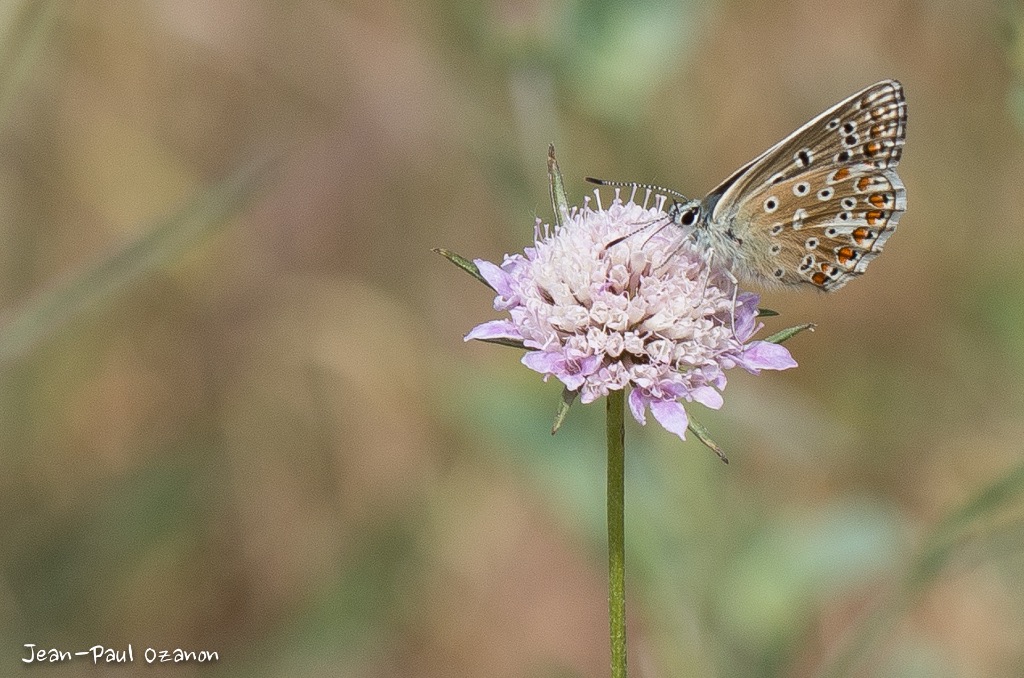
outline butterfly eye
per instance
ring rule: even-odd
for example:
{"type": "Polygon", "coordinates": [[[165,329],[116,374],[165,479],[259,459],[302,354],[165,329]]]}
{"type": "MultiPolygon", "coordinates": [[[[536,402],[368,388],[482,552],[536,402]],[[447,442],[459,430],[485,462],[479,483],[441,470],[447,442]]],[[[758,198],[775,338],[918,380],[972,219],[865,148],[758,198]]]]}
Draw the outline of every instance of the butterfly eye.
{"type": "Polygon", "coordinates": [[[691,226],[696,222],[700,212],[700,207],[698,206],[690,209],[683,213],[680,219],[680,223],[684,226],[691,226]]]}

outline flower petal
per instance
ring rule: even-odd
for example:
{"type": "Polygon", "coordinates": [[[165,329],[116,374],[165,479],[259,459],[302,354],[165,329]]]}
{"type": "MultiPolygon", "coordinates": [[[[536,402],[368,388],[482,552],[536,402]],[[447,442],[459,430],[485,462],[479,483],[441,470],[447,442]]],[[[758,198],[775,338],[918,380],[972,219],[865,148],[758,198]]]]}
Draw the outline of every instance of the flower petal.
{"type": "Polygon", "coordinates": [[[560,353],[543,351],[532,351],[525,354],[521,360],[522,364],[533,370],[543,374],[554,374],[557,376],[565,369],[561,369],[564,364],[564,360],[560,353]]]}
{"type": "Polygon", "coordinates": [[[798,366],[788,349],[781,345],[763,341],[754,341],[747,346],[738,362],[742,367],[755,374],[761,369],[783,370],[798,366]]]}
{"type": "Polygon", "coordinates": [[[480,259],[475,259],[474,261],[483,277],[500,296],[507,298],[512,295],[511,278],[508,273],[493,263],[480,259]]]}
{"type": "Polygon", "coordinates": [[[476,340],[503,339],[523,340],[523,337],[515,324],[509,320],[493,320],[481,324],[475,327],[464,337],[464,341],[476,340]]]}
{"type": "Polygon", "coordinates": [[[709,386],[701,386],[691,390],[690,395],[693,400],[702,404],[712,409],[720,409],[725,402],[720,392],[709,386]]]}
{"type": "Polygon", "coordinates": [[[631,412],[637,422],[643,425],[647,424],[645,415],[646,405],[645,399],[639,389],[633,388],[628,397],[628,401],[631,412]]]}
{"type": "Polygon", "coordinates": [[[572,374],[564,372],[554,374],[569,390],[578,390],[586,381],[585,375],[577,374],[572,374]]]}
{"type": "Polygon", "coordinates": [[[688,419],[685,409],[683,405],[673,400],[655,400],[650,403],[651,410],[656,420],[667,430],[678,435],[681,439],[685,440],[685,433],[687,429],[688,419]]]}
{"type": "Polygon", "coordinates": [[[758,294],[745,292],[738,295],[736,300],[735,319],[735,329],[737,338],[741,341],[745,341],[757,331],[758,325],[756,322],[758,306],[760,299],[758,294]]]}
{"type": "Polygon", "coordinates": [[[587,356],[579,362],[579,374],[583,376],[589,376],[595,373],[602,366],[602,356],[598,355],[593,355],[591,356],[587,356]]]}

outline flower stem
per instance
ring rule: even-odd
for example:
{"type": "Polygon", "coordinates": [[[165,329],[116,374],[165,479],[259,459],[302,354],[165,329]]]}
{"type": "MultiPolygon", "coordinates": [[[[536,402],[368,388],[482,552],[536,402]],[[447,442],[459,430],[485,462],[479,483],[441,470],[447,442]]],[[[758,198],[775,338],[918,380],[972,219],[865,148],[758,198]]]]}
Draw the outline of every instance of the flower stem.
{"type": "Polygon", "coordinates": [[[606,427],[608,456],[607,467],[607,506],[609,573],[609,605],[612,678],[626,678],[626,634],[625,625],[624,554],[625,550],[624,515],[624,390],[615,390],[608,393],[606,407],[606,427]]]}

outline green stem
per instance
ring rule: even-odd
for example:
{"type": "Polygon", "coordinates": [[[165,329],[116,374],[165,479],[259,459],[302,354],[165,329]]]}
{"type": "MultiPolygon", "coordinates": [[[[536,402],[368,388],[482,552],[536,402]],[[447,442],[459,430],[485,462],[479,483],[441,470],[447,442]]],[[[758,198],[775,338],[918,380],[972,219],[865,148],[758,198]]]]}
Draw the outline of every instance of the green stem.
{"type": "Polygon", "coordinates": [[[609,604],[612,678],[626,678],[626,645],[624,572],[625,568],[624,499],[624,390],[616,390],[608,393],[606,409],[606,424],[608,457],[607,476],[607,511],[609,567],[609,604]]]}

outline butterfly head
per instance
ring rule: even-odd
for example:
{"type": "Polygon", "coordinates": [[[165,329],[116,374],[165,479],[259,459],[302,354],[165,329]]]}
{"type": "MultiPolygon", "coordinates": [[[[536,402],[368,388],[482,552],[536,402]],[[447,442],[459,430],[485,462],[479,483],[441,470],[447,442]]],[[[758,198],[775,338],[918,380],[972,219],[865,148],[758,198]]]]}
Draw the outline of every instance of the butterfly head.
{"type": "Polygon", "coordinates": [[[670,219],[673,224],[687,231],[696,228],[703,216],[703,209],[702,202],[698,200],[688,200],[684,202],[674,200],[667,213],[670,219]]]}

